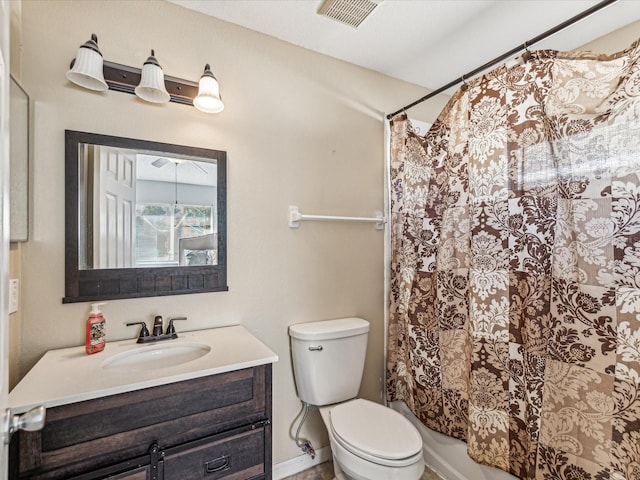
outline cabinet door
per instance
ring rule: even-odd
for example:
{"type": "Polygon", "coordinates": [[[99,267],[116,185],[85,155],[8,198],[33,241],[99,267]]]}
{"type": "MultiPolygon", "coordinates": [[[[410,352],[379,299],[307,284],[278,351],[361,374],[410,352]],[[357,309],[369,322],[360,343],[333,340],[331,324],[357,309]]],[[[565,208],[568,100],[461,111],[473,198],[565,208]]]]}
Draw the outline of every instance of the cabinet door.
{"type": "Polygon", "coordinates": [[[264,473],[264,427],[220,439],[207,442],[194,442],[183,449],[173,449],[167,450],[164,460],[164,480],[197,480],[201,479],[214,480],[244,480],[264,473]]]}

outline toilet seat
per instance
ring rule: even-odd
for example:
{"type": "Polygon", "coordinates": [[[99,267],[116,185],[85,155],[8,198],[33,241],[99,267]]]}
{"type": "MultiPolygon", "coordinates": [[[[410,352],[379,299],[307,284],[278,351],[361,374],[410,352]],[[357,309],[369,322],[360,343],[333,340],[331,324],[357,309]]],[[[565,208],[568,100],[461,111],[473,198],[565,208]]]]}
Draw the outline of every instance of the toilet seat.
{"type": "Polygon", "coordinates": [[[399,467],[412,464],[422,457],[422,440],[415,428],[408,420],[399,413],[381,405],[364,399],[356,399],[334,406],[330,412],[330,427],[335,439],[341,446],[355,455],[377,464],[393,467],[399,467]]]}

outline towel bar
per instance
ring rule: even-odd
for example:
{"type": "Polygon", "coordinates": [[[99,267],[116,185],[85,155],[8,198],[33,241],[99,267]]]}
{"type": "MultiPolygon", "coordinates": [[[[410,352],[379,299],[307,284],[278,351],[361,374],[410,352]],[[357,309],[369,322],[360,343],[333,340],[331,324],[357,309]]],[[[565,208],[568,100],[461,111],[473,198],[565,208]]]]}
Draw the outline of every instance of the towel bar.
{"type": "Polygon", "coordinates": [[[326,221],[349,222],[363,222],[376,223],[376,229],[381,230],[384,228],[384,224],[386,220],[381,212],[375,212],[376,217],[356,217],[336,216],[314,215],[301,214],[297,206],[289,206],[289,227],[294,228],[299,228],[299,222],[307,220],[316,221],[326,221]]]}

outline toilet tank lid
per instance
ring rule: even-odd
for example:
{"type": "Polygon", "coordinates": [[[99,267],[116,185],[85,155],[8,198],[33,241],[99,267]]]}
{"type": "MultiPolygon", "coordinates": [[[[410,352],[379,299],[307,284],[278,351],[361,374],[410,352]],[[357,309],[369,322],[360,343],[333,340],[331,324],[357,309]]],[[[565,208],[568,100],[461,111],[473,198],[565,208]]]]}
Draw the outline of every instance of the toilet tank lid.
{"type": "Polygon", "coordinates": [[[363,319],[354,317],[345,318],[297,324],[289,326],[289,335],[293,338],[303,340],[323,340],[348,337],[363,334],[369,332],[369,322],[363,319]]]}

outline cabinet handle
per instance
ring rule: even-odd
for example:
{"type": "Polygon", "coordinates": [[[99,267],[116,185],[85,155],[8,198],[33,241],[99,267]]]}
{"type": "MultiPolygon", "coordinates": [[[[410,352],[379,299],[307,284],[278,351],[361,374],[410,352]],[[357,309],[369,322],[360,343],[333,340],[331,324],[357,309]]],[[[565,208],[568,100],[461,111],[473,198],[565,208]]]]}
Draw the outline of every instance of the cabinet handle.
{"type": "Polygon", "coordinates": [[[229,455],[225,455],[219,458],[206,462],[205,463],[205,473],[214,473],[226,470],[230,468],[229,455]]]}

